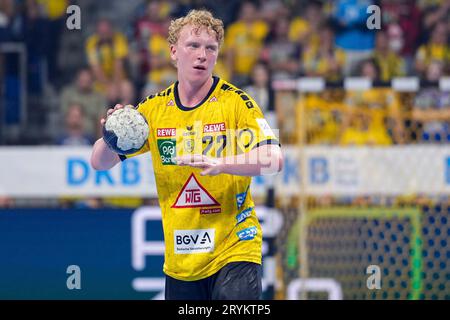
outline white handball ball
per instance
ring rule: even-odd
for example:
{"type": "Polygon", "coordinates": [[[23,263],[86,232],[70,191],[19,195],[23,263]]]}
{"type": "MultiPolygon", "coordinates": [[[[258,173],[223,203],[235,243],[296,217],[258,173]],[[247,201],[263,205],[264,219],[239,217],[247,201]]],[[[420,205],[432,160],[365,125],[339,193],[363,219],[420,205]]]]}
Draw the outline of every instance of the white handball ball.
{"type": "Polygon", "coordinates": [[[107,117],[106,122],[103,127],[103,139],[110,149],[118,154],[125,155],[134,153],[140,150],[144,145],[148,138],[149,132],[149,126],[144,116],[138,111],[131,106],[125,106],[124,108],[114,111],[111,115],[107,117]]]}

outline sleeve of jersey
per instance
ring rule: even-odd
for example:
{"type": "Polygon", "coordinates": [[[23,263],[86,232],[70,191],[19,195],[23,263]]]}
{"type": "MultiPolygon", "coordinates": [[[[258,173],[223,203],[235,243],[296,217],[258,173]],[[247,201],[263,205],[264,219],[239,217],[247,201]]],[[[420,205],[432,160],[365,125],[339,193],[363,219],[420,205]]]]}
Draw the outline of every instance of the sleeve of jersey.
{"type": "Polygon", "coordinates": [[[91,36],[86,42],[86,44],[85,48],[88,61],[88,62],[91,66],[94,65],[98,65],[99,63],[98,56],[96,50],[96,43],[95,38],[91,36]]]}
{"type": "MultiPolygon", "coordinates": [[[[149,151],[150,149],[149,144],[149,140],[148,138],[146,142],[144,145],[140,150],[135,153],[130,154],[126,155],[118,155],[122,162],[123,161],[129,158],[131,158],[145,153],[149,151]]],[[[145,111],[149,108],[147,107],[146,107],[148,100],[146,100],[138,105],[136,108],[146,119],[150,127],[150,124],[148,113],[145,111]]],[[[150,135],[151,133],[151,128],[150,130],[150,135]]]]}
{"type": "Polygon", "coordinates": [[[238,118],[237,143],[240,149],[244,152],[248,152],[260,146],[268,144],[273,144],[280,145],[277,137],[269,125],[259,107],[254,100],[244,93],[237,100],[238,118]]]}

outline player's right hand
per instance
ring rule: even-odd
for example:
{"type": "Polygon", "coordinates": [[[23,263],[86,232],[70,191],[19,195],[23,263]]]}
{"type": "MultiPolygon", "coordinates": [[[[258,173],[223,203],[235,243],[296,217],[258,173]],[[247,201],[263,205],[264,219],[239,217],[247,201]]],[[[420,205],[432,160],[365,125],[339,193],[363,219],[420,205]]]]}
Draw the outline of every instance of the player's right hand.
{"type": "Polygon", "coordinates": [[[106,118],[110,116],[113,112],[119,109],[121,109],[125,107],[124,105],[120,104],[116,104],[114,108],[110,108],[107,110],[106,117],[101,119],[100,121],[102,126],[104,126],[105,122],[106,122],[106,118]]]}

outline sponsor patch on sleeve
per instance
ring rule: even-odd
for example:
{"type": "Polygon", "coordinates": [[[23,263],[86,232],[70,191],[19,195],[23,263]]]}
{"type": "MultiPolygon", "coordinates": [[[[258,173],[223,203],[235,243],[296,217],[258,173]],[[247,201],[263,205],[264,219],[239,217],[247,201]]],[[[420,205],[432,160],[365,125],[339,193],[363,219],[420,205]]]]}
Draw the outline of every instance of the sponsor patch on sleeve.
{"type": "Polygon", "coordinates": [[[253,208],[254,207],[249,207],[251,208],[248,208],[239,213],[236,217],[237,221],[237,225],[238,224],[244,221],[251,215],[253,208]]]}
{"type": "Polygon", "coordinates": [[[272,130],[266,120],[267,119],[262,118],[258,118],[254,120],[256,120],[261,130],[266,137],[275,137],[275,136],[272,130]]]}
{"type": "Polygon", "coordinates": [[[247,228],[240,231],[236,233],[239,239],[242,240],[252,240],[257,234],[257,228],[254,226],[247,228]]]}
{"type": "Polygon", "coordinates": [[[237,209],[240,210],[240,209],[244,203],[246,199],[247,194],[249,187],[247,187],[246,191],[242,193],[240,193],[236,195],[236,199],[237,209]]]}

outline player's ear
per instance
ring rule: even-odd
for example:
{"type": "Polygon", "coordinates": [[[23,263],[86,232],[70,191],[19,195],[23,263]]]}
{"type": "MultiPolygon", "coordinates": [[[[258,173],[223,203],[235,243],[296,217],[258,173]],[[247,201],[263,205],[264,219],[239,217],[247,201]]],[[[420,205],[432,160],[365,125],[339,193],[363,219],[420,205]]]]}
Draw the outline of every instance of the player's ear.
{"type": "Polygon", "coordinates": [[[174,45],[170,45],[170,53],[171,59],[175,62],[177,60],[176,53],[177,49],[176,51],[176,46],[174,45]]]}

